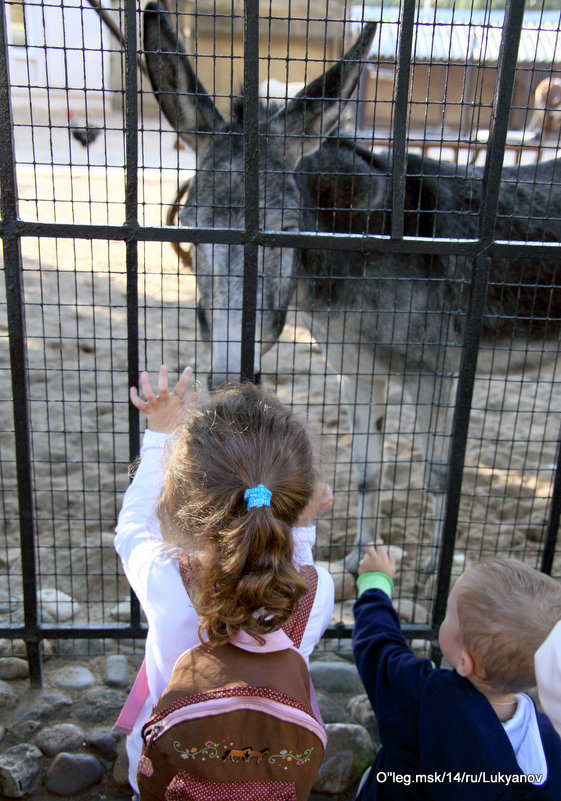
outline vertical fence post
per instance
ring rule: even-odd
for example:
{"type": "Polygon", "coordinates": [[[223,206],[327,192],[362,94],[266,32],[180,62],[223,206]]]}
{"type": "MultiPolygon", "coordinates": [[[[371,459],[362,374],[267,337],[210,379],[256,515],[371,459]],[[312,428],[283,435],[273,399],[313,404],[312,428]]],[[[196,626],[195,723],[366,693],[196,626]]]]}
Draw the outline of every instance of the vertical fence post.
{"type": "Polygon", "coordinates": [[[484,308],[491,259],[485,254],[495,239],[495,226],[509,117],[524,10],[524,0],[513,0],[506,7],[493,104],[488,146],[483,183],[483,195],[480,217],[479,256],[474,260],[469,305],[466,322],[451,441],[446,504],[436,597],[433,612],[433,624],[437,628],[444,618],[450,583],[463,476],[463,471],[484,308]]]}
{"type": "Polygon", "coordinates": [[[392,238],[402,238],[404,231],[404,211],[407,152],[406,142],[407,136],[407,118],[409,99],[409,90],[416,0],[404,0],[400,12],[399,37],[399,46],[397,67],[395,109],[393,130],[392,167],[392,195],[391,232],[392,238]]]}
{"type": "Polygon", "coordinates": [[[16,229],[18,214],[18,196],[10,89],[7,21],[7,8],[4,0],[0,0],[0,207],[4,233],[3,240],[13,404],[15,448],[20,529],[20,540],[23,586],[25,637],[31,684],[40,686],[42,682],[42,670],[40,648],[41,637],[38,618],[37,585],[35,554],[30,425],[28,387],[28,369],[21,241],[16,229]]]}
{"type": "Polygon", "coordinates": [[[245,228],[244,259],[240,379],[253,381],[255,377],[255,354],[258,265],[258,251],[257,238],[259,230],[259,133],[258,126],[259,102],[259,0],[245,0],[244,7],[244,89],[243,108],[244,130],[244,179],[245,201],[245,228]]]}
{"type": "MultiPolygon", "coordinates": [[[[125,116],[126,188],[125,205],[127,238],[126,243],[126,273],[128,374],[129,386],[137,385],[139,365],[138,285],[138,242],[137,238],[138,222],[138,119],[137,26],[136,22],[137,10],[135,0],[126,0],[125,5],[125,116]]],[[[140,446],[138,409],[129,403],[129,454],[131,461],[138,455],[140,446]]],[[[131,625],[134,630],[140,628],[140,604],[131,590],[131,625]]]]}
{"type": "Polygon", "coordinates": [[[542,557],[541,568],[542,572],[550,575],[552,570],[561,517],[561,430],[560,430],[558,442],[555,476],[552,493],[549,518],[542,557]]]}

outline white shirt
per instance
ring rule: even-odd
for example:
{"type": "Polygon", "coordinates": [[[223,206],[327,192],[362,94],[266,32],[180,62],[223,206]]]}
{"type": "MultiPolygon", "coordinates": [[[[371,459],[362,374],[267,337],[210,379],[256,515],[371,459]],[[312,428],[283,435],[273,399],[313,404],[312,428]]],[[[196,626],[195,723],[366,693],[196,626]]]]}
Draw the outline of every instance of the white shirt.
{"type": "Polygon", "coordinates": [[[545,712],[550,719],[557,732],[561,737],[561,620],[554,627],[544,642],[536,652],[534,662],[539,698],[545,712]]]}
{"type": "Polygon", "coordinates": [[[524,774],[542,778],[534,780],[534,784],[539,785],[545,783],[548,774],[547,763],[539,729],[535,707],[530,697],[524,693],[516,694],[517,708],[512,718],[503,722],[503,726],[515,753],[518,764],[524,774]]]}
{"type": "MultiPolygon", "coordinates": [[[[144,706],[133,730],[127,739],[127,751],[129,759],[129,783],[137,792],[136,769],[141,750],[141,729],[166,686],[176,661],[184,651],[198,644],[198,617],[185,590],[179,571],[177,559],[162,549],[162,535],[156,513],[165,462],[165,446],[170,436],[146,430],[141,449],[141,459],[133,480],[125,494],[116,529],[115,548],[121,559],[126,576],[144,611],[148,624],[145,658],[150,697],[144,706]]],[[[324,568],[316,567],[318,578],[317,592],[299,650],[307,660],[329,623],[334,608],[334,589],[332,577],[324,568]]],[[[295,564],[313,564],[312,548],[315,543],[315,525],[293,529],[295,564]]]]}

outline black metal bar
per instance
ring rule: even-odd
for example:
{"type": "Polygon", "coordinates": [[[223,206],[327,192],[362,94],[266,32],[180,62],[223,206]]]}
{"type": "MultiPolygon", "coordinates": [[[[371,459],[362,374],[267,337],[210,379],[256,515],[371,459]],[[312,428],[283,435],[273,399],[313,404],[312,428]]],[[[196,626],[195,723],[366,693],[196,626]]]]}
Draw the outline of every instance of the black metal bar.
{"type": "Polygon", "coordinates": [[[437,629],[445,615],[450,582],[462,485],[465,456],[481,331],[490,261],[489,256],[483,256],[475,261],[470,291],[469,305],[465,327],[461,361],[452,430],[446,492],[446,501],[436,595],[433,611],[433,625],[437,629]]]}
{"type": "Polygon", "coordinates": [[[400,10],[399,33],[399,45],[397,66],[396,83],[395,112],[393,130],[392,198],[391,233],[393,238],[402,238],[404,229],[404,210],[407,150],[406,145],[410,74],[415,12],[415,0],[404,0],[400,10]]]}
{"type": "MultiPolygon", "coordinates": [[[[138,628],[127,626],[119,627],[110,625],[106,626],[54,626],[45,624],[42,629],[43,639],[72,639],[76,638],[89,639],[111,638],[116,639],[145,639],[149,627],[145,626],[138,628]]],[[[401,628],[405,637],[409,639],[416,638],[428,640],[435,639],[438,631],[432,626],[410,623],[403,623],[401,628]]],[[[353,626],[343,623],[329,624],[323,636],[327,639],[342,638],[348,639],[352,636],[353,626]]],[[[25,627],[0,627],[0,637],[9,637],[14,638],[23,637],[26,631],[25,627]]]]}
{"type": "Polygon", "coordinates": [[[549,575],[551,574],[558,536],[561,517],[561,430],[560,432],[558,444],[555,475],[551,501],[550,512],[542,556],[541,571],[549,575]]]}
{"type": "Polygon", "coordinates": [[[495,87],[483,181],[483,199],[480,219],[481,223],[480,236],[483,248],[493,241],[495,233],[495,222],[501,186],[502,171],[517,61],[524,11],[524,0],[513,0],[505,5],[505,13],[495,87]]]}
{"type": "MultiPolygon", "coordinates": [[[[212,243],[219,244],[244,244],[247,240],[245,232],[235,229],[194,229],[140,226],[132,230],[126,226],[112,226],[64,223],[41,223],[17,220],[12,223],[0,223],[0,238],[15,234],[19,237],[64,238],[96,240],[127,241],[134,237],[135,241],[212,243]]],[[[318,234],[311,232],[295,233],[278,231],[261,231],[254,237],[259,246],[295,248],[304,247],[331,250],[356,250],[366,254],[375,252],[445,254],[475,257],[481,252],[481,241],[477,239],[466,239],[407,237],[395,240],[385,236],[369,235],[367,239],[361,234],[318,234]]],[[[561,257],[561,245],[557,243],[496,240],[488,246],[486,253],[495,258],[538,258],[557,259],[561,257]]]]}
{"type": "MultiPolygon", "coordinates": [[[[93,625],[89,626],[56,626],[44,624],[41,628],[42,639],[70,639],[79,638],[88,639],[111,638],[121,639],[138,638],[145,638],[148,630],[146,624],[137,628],[130,625],[119,627],[110,625],[106,626],[93,625]]],[[[2,626],[0,630],[0,637],[21,638],[26,635],[26,627],[10,627],[2,626]]]]}
{"type": "MultiPolygon", "coordinates": [[[[136,235],[138,224],[138,101],[136,4],[135,0],[125,0],[125,86],[126,162],[126,195],[125,199],[126,217],[126,225],[131,233],[126,241],[126,264],[127,282],[126,286],[127,306],[127,327],[128,369],[129,386],[137,385],[139,368],[138,284],[138,241],[136,235]]],[[[131,461],[137,456],[140,448],[139,429],[139,411],[129,402],[129,453],[131,461]]],[[[131,589],[131,624],[134,629],[140,627],[140,604],[131,589]]]]}
{"type": "Polygon", "coordinates": [[[241,362],[240,379],[253,381],[255,377],[255,341],[256,331],[258,251],[257,237],[259,230],[259,38],[259,0],[245,0],[244,7],[244,163],[245,217],[244,275],[241,344],[241,362]]]}
{"type": "Polygon", "coordinates": [[[520,35],[523,20],[524,0],[513,0],[506,8],[494,96],[488,147],[483,178],[483,199],[480,217],[481,255],[475,259],[472,276],[469,305],[463,341],[462,356],[454,414],[446,494],[446,503],[436,596],[433,611],[433,623],[437,628],[444,618],[450,584],[452,564],[461,494],[465,456],[477,362],[490,264],[490,249],[495,233],[495,221],[499,199],[500,185],[520,35]]]}
{"type": "MultiPolygon", "coordinates": [[[[30,427],[28,387],[26,332],[22,257],[20,238],[8,224],[8,230],[3,239],[3,254],[4,258],[13,406],[15,449],[23,589],[25,630],[24,637],[26,645],[31,685],[42,686],[42,670],[40,646],[41,638],[38,615],[33,503],[30,427]]],[[[9,224],[18,218],[18,198],[12,111],[10,88],[7,20],[7,10],[4,0],[0,1],[0,209],[3,220],[9,224]]]]}

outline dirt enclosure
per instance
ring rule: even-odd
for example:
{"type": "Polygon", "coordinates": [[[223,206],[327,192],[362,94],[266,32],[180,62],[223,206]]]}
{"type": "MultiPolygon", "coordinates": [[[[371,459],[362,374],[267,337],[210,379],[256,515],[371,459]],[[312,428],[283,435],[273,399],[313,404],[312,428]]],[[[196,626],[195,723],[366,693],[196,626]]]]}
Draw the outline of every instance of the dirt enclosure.
{"type": "MultiPolygon", "coordinates": [[[[113,552],[112,534],[122,494],[128,483],[128,403],[125,244],[116,242],[57,239],[24,239],[23,248],[37,562],[40,589],[54,588],[69,594],[78,604],[67,624],[124,621],[117,605],[128,598],[127,585],[113,552]]],[[[454,568],[459,574],[470,561],[496,552],[513,554],[537,566],[547,524],[561,418],[558,342],[529,346],[524,342],[507,343],[481,352],[472,415],[454,568]]],[[[357,499],[351,469],[349,424],[337,377],[328,371],[317,343],[312,341],[299,315],[292,311],[279,343],[264,358],[263,381],[308,421],[315,436],[322,472],[335,488],[335,507],[319,524],[317,558],[334,564],[355,536],[357,499]]],[[[390,382],[390,401],[385,419],[384,482],[380,506],[382,535],[395,547],[401,563],[396,592],[403,618],[419,623],[429,622],[435,587],[429,580],[415,595],[419,569],[429,550],[433,523],[430,502],[423,488],[423,462],[412,433],[416,407],[405,395],[400,375],[390,382]]],[[[207,353],[195,329],[195,279],[180,267],[170,244],[139,244],[139,283],[140,367],[155,370],[162,361],[168,364],[172,374],[191,363],[204,388],[207,353]]],[[[124,184],[122,169],[63,169],[23,167],[18,173],[22,218],[119,223],[123,222],[124,184]]],[[[21,598],[22,586],[11,402],[11,380],[7,340],[7,317],[0,319],[5,347],[0,349],[0,400],[2,510],[5,523],[4,541],[0,541],[0,576],[12,599],[21,598]]],[[[145,169],[141,177],[141,223],[159,225],[177,187],[177,173],[145,169]]],[[[348,578],[334,619],[349,621],[354,584],[348,578]]],[[[561,559],[555,558],[554,575],[561,576],[561,559]]],[[[10,614],[15,621],[19,604],[13,601],[10,614]]]]}

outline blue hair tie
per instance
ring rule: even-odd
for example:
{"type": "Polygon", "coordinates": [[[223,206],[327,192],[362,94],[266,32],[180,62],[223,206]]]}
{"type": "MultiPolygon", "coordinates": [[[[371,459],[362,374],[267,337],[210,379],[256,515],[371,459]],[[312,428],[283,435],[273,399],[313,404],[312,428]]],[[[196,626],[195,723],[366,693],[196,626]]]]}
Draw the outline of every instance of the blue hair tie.
{"type": "Polygon", "coordinates": [[[265,506],[270,507],[272,492],[266,488],[263,484],[260,484],[255,487],[246,489],[244,493],[244,500],[247,501],[247,509],[249,510],[255,507],[261,507],[265,506]]]}

